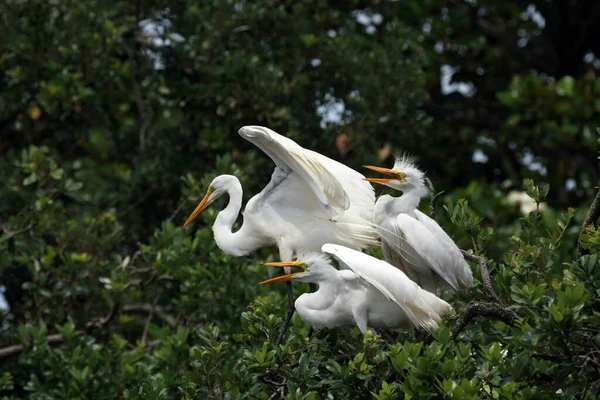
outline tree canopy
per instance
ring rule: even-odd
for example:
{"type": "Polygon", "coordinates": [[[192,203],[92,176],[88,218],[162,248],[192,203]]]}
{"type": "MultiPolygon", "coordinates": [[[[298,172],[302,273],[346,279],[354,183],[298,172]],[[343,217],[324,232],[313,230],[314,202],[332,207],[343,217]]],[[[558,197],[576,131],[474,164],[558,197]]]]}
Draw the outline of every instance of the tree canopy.
{"type": "MultiPolygon", "coordinates": [[[[266,399],[593,398],[600,397],[600,303],[598,162],[600,111],[600,4],[594,1],[518,0],[376,1],[277,0],[141,1],[6,0],[0,4],[0,196],[0,398],[266,399]],[[283,323],[286,305],[284,287],[257,285],[274,273],[261,265],[278,257],[272,247],[238,259],[225,254],[214,244],[211,227],[222,203],[217,202],[186,229],[181,226],[215,175],[227,173],[241,178],[245,201],[264,187],[274,169],[271,160],[235,133],[242,125],[267,126],[299,143],[361,171],[364,163],[392,167],[394,153],[411,152],[441,194],[435,203],[435,218],[465,252],[475,275],[475,286],[463,293],[443,296],[456,309],[436,334],[362,334],[354,327],[320,330],[307,339],[308,327],[297,316],[281,347],[273,345],[283,323]]],[[[429,215],[430,201],[423,201],[420,208],[429,215]]],[[[309,288],[296,284],[296,295],[309,288]]],[[[375,246],[368,253],[382,256],[375,246]]]]}

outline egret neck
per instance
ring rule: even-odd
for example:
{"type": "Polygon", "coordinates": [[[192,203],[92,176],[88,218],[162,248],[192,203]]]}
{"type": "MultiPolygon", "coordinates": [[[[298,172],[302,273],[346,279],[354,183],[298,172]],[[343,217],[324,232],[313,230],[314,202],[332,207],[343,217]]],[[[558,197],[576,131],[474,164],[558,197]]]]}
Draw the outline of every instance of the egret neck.
{"type": "Polygon", "coordinates": [[[241,210],[243,191],[241,184],[237,178],[230,180],[224,189],[229,197],[229,203],[217,216],[213,229],[215,241],[220,249],[226,253],[233,256],[244,256],[265,245],[264,241],[261,234],[257,232],[248,232],[253,230],[244,224],[237,232],[232,232],[232,228],[241,210]]]}
{"type": "Polygon", "coordinates": [[[386,195],[380,197],[375,206],[374,215],[376,219],[381,219],[381,221],[374,220],[375,224],[380,224],[388,218],[388,215],[397,215],[401,213],[409,213],[417,208],[420,202],[422,195],[417,188],[405,190],[401,196],[397,197],[386,195]]]}

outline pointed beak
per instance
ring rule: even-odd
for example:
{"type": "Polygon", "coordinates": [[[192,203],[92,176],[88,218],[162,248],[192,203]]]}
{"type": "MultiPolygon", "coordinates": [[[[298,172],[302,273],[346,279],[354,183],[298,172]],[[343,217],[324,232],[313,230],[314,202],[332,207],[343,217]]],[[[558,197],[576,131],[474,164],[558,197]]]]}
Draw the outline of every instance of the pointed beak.
{"type": "Polygon", "coordinates": [[[288,262],[271,262],[263,264],[266,266],[279,267],[293,267],[298,268],[304,271],[306,269],[306,265],[303,263],[299,261],[292,261],[288,262]]]}
{"type": "Polygon", "coordinates": [[[393,180],[398,180],[401,182],[405,182],[405,174],[401,172],[391,169],[381,167],[366,165],[364,167],[371,170],[388,175],[393,177],[393,179],[371,178],[363,178],[363,180],[374,183],[385,184],[389,184],[393,180]]]}
{"type": "Polygon", "coordinates": [[[299,272],[284,275],[260,282],[260,284],[265,284],[283,281],[288,281],[292,279],[295,275],[303,273],[306,271],[306,264],[298,261],[292,261],[288,262],[272,262],[264,264],[265,266],[282,267],[294,267],[302,270],[299,272]]]}
{"type": "Polygon", "coordinates": [[[293,274],[288,274],[270,279],[260,282],[260,284],[266,284],[283,281],[288,281],[292,279],[296,273],[291,273],[293,274]]]}
{"type": "Polygon", "coordinates": [[[186,221],[183,226],[184,228],[192,222],[203,210],[207,205],[208,204],[208,200],[213,192],[214,191],[210,186],[205,195],[191,215],[190,215],[186,221]]]}
{"type": "Polygon", "coordinates": [[[399,172],[392,169],[390,169],[381,167],[366,165],[364,167],[371,170],[388,175],[393,176],[397,176],[398,173],[399,172]]]}
{"type": "Polygon", "coordinates": [[[389,184],[392,180],[393,179],[379,178],[363,178],[363,180],[373,183],[385,184],[389,184]]]}

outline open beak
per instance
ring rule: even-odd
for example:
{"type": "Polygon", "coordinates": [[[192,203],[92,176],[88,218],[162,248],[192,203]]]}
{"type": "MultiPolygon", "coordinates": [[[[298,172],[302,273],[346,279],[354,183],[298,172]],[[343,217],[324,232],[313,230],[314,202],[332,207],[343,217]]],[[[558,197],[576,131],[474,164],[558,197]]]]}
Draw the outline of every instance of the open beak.
{"type": "Polygon", "coordinates": [[[183,226],[184,228],[194,220],[203,210],[207,205],[208,204],[208,200],[213,191],[210,187],[209,188],[205,195],[191,215],[189,216],[187,220],[184,224],[183,226]]]}
{"type": "Polygon", "coordinates": [[[371,170],[388,175],[395,176],[393,177],[397,176],[398,172],[392,169],[385,168],[381,167],[366,165],[364,167],[371,170]]]}
{"type": "Polygon", "coordinates": [[[398,171],[391,169],[381,167],[366,165],[364,167],[371,170],[391,176],[395,179],[383,178],[363,178],[363,180],[373,183],[388,184],[393,180],[399,180],[404,183],[404,178],[403,174],[398,171]]]}
{"type": "Polygon", "coordinates": [[[392,181],[392,179],[380,178],[363,178],[363,180],[373,183],[388,184],[392,181]]]}
{"type": "Polygon", "coordinates": [[[290,262],[272,262],[264,264],[265,266],[284,267],[294,267],[302,270],[299,272],[284,275],[260,282],[260,284],[265,284],[283,281],[288,281],[292,279],[295,275],[306,272],[306,264],[298,261],[292,261],[290,262]]]}

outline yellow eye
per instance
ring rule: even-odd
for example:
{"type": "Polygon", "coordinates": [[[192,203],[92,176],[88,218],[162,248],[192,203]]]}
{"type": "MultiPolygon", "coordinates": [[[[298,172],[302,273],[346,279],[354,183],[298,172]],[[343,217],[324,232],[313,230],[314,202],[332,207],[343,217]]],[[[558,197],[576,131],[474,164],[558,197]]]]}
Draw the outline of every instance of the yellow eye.
{"type": "Polygon", "coordinates": [[[394,171],[394,173],[397,179],[401,181],[401,182],[405,182],[406,180],[406,174],[403,172],[398,171],[394,171]]]}

